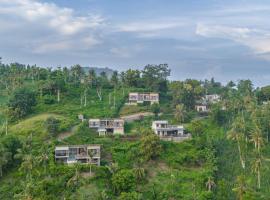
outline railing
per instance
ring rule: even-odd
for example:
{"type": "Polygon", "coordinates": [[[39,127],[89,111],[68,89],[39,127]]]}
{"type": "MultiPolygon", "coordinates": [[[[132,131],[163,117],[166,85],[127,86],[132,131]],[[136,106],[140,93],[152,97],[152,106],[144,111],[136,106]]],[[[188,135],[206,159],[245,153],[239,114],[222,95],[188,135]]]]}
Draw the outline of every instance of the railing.
{"type": "Polygon", "coordinates": [[[180,142],[191,138],[191,134],[184,134],[186,135],[178,136],[160,136],[160,139],[165,141],[169,141],[180,142]]]}
{"type": "Polygon", "coordinates": [[[181,130],[184,128],[181,126],[173,125],[169,125],[165,127],[156,127],[157,132],[159,130],[163,131],[161,130],[173,130],[178,129],[176,130],[181,130]]]}

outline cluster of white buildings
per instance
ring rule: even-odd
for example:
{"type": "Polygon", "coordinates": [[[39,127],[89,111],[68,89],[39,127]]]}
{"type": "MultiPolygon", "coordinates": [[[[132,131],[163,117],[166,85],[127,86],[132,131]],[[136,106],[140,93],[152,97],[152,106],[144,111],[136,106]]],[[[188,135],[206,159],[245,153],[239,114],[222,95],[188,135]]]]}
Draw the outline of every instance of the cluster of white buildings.
{"type": "Polygon", "coordinates": [[[195,110],[198,112],[202,113],[206,113],[209,112],[209,105],[212,104],[218,103],[221,99],[220,95],[216,94],[213,94],[209,95],[205,95],[200,101],[199,100],[195,106],[195,110]]]}
{"type": "MultiPolygon", "coordinates": [[[[78,163],[84,163],[91,164],[99,166],[101,156],[100,152],[101,148],[100,145],[67,145],[63,146],[55,146],[55,161],[69,164],[78,163]]],[[[170,125],[167,120],[162,120],[158,121],[152,121],[152,129],[155,134],[159,136],[162,140],[173,141],[180,141],[186,139],[191,138],[190,134],[185,133],[184,126],[178,125],[170,125]]],[[[89,119],[89,128],[96,130],[100,136],[111,135],[117,135],[115,134],[123,135],[125,122],[123,119],[89,119]]],[[[146,102],[150,102],[150,104],[159,103],[159,93],[129,93],[129,104],[136,104],[146,102]]],[[[78,119],[82,121],[82,122],[86,120],[83,115],[79,114],[78,119]]]]}

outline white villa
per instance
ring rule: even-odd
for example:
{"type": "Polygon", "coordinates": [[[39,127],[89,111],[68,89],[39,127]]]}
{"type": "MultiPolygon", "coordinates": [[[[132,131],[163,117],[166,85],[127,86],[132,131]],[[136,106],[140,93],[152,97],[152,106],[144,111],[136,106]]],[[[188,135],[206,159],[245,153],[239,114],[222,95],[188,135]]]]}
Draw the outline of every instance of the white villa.
{"type": "Polygon", "coordinates": [[[203,104],[199,104],[195,105],[195,107],[196,111],[201,113],[208,112],[209,111],[208,106],[209,105],[203,104]]]}
{"type": "Polygon", "coordinates": [[[155,103],[159,103],[159,94],[157,93],[129,93],[129,104],[135,104],[135,105],[139,103],[150,102],[151,104],[155,103]]]}
{"type": "Polygon", "coordinates": [[[93,128],[96,129],[99,134],[99,136],[119,134],[124,134],[124,120],[122,119],[89,119],[89,128],[93,128]]]}
{"type": "Polygon", "coordinates": [[[153,121],[152,124],[152,129],[155,133],[156,134],[162,139],[176,141],[178,141],[189,138],[192,136],[189,134],[185,134],[184,131],[184,127],[179,125],[169,125],[168,121],[166,120],[163,120],[159,121],[153,121]]]}
{"type": "Polygon", "coordinates": [[[221,98],[220,95],[216,94],[213,94],[209,95],[205,95],[204,100],[207,102],[211,103],[215,103],[219,102],[221,98]]]}
{"type": "Polygon", "coordinates": [[[100,145],[68,145],[66,146],[56,146],[55,149],[55,161],[69,164],[78,163],[84,163],[93,164],[99,166],[100,164],[100,145]]]}

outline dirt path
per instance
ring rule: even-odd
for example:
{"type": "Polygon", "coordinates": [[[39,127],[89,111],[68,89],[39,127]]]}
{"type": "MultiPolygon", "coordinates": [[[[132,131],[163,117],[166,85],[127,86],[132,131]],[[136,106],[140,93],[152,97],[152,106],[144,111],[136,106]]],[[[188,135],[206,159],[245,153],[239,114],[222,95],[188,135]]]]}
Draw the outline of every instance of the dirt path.
{"type": "Polygon", "coordinates": [[[73,135],[76,131],[76,130],[78,127],[78,125],[74,126],[69,130],[70,131],[63,132],[58,135],[57,140],[60,141],[64,140],[64,139],[69,137],[73,135]]]}
{"type": "Polygon", "coordinates": [[[121,119],[123,119],[127,122],[131,122],[137,120],[139,120],[145,117],[149,116],[153,116],[154,114],[151,112],[140,112],[142,113],[130,114],[132,115],[121,116],[121,119]]]}

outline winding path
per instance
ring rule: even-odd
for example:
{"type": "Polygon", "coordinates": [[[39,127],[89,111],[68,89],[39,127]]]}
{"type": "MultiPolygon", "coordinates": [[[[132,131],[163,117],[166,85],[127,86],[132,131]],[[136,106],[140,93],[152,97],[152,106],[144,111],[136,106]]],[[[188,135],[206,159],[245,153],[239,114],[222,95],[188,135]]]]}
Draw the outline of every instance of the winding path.
{"type": "Polygon", "coordinates": [[[57,140],[60,141],[61,141],[73,135],[76,131],[78,127],[78,125],[73,126],[69,131],[68,131],[60,133],[57,137],[57,140]]]}
{"type": "Polygon", "coordinates": [[[131,122],[137,120],[139,120],[145,117],[152,116],[154,116],[154,113],[150,112],[140,112],[142,113],[138,113],[129,115],[121,116],[122,117],[119,117],[127,122],[131,122]]]}

